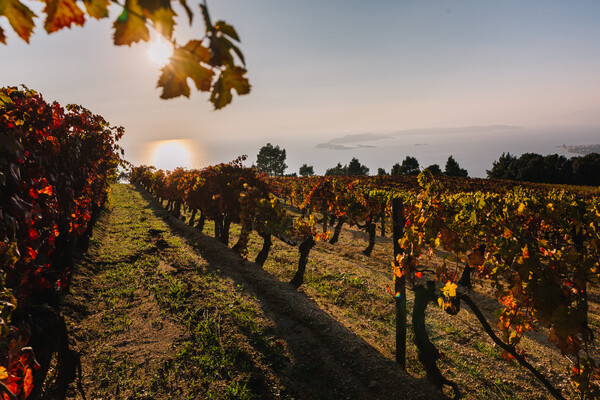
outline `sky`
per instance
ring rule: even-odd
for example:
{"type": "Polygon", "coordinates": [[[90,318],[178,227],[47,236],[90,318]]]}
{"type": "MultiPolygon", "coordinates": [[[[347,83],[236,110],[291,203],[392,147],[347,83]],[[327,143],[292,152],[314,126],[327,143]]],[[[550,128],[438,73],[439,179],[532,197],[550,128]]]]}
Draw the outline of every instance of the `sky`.
{"type": "MultiPolygon", "coordinates": [[[[314,166],[317,173],[357,156],[374,174],[380,166],[388,170],[409,155],[416,155],[423,167],[433,162],[442,165],[450,154],[474,176],[485,176],[485,171],[503,151],[553,152],[557,144],[600,144],[600,0],[454,0],[357,1],[353,0],[207,0],[213,20],[222,19],[234,25],[240,35],[252,89],[250,95],[238,97],[227,108],[214,112],[206,94],[194,91],[190,97],[162,101],[156,85],[160,68],[148,58],[149,43],[126,46],[112,45],[112,22],[121,10],[112,9],[110,18],[48,35],[39,22],[29,45],[9,33],[7,46],[0,45],[0,86],[23,84],[64,105],[75,102],[106,118],[111,124],[124,126],[126,133],[121,142],[128,160],[136,164],[168,163],[196,167],[230,161],[243,153],[249,156],[247,164],[254,162],[259,149],[268,142],[286,148],[288,172],[296,172],[303,162],[314,166]],[[356,141],[349,149],[335,150],[316,146],[351,135],[378,134],[388,139],[356,141]]],[[[179,18],[175,36],[180,43],[203,36],[204,29],[199,14],[191,27],[186,18],[179,18]]],[[[0,25],[9,30],[7,20],[0,17],[0,25]]]]}

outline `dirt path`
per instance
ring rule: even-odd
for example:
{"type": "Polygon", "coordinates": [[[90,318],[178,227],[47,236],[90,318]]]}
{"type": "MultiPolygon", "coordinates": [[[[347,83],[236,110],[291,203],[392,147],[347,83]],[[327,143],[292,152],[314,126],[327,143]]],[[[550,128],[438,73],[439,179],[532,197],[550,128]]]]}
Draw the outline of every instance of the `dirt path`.
{"type": "Polygon", "coordinates": [[[439,397],[426,380],[407,375],[371,344],[334,318],[310,297],[250,262],[242,262],[238,256],[219,242],[171,217],[148,196],[129,185],[115,185],[113,189],[112,209],[103,214],[95,227],[89,251],[77,264],[70,295],[65,300],[64,311],[67,317],[75,348],[81,349],[85,388],[89,399],[166,399],[176,397],[186,399],[262,399],[275,398],[298,399],[434,399],[439,397]]]}

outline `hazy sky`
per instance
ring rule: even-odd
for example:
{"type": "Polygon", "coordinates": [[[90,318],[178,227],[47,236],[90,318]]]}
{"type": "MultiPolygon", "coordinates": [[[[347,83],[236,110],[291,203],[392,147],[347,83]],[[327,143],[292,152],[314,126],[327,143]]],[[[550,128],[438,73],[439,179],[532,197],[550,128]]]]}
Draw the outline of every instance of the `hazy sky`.
{"type": "MultiPolygon", "coordinates": [[[[230,160],[245,152],[253,162],[260,147],[268,142],[286,147],[291,173],[304,161],[314,164],[317,172],[357,155],[375,172],[378,166],[388,169],[414,150],[403,147],[396,152],[378,152],[378,147],[353,151],[316,150],[316,145],[344,135],[367,133],[388,134],[409,129],[458,127],[476,125],[510,125],[543,136],[543,127],[561,127],[566,134],[564,142],[569,142],[569,128],[590,127],[600,133],[600,0],[515,0],[397,1],[305,0],[207,0],[214,21],[221,18],[234,25],[240,35],[253,89],[249,96],[235,97],[233,104],[220,111],[213,111],[205,93],[193,92],[190,99],[161,100],[155,87],[160,68],[148,58],[148,44],[116,47],[112,45],[112,22],[120,10],[114,9],[109,20],[87,22],[84,28],[76,28],[49,35],[38,25],[29,45],[9,34],[8,46],[0,46],[0,86],[24,84],[42,93],[47,100],[58,100],[61,104],[78,103],[127,130],[122,142],[128,159],[136,164],[153,162],[150,152],[158,140],[183,139],[192,150],[191,163],[198,166],[230,160]]],[[[180,42],[204,35],[201,21],[198,15],[191,29],[184,18],[179,20],[177,36],[180,42]]],[[[421,144],[416,137],[412,145],[433,145],[434,137],[421,144]]],[[[0,18],[0,24],[8,31],[7,20],[0,18]]],[[[432,160],[443,165],[446,157],[432,160]]]]}

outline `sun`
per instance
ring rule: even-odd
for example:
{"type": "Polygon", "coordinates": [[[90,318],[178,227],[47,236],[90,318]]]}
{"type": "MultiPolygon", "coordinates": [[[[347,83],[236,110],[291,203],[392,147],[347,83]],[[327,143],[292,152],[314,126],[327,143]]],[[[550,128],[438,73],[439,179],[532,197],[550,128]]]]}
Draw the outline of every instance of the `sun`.
{"type": "Polygon", "coordinates": [[[158,143],[153,155],[152,160],[153,165],[158,169],[169,170],[171,171],[178,167],[190,168],[190,153],[185,140],[166,140],[158,143]]]}
{"type": "Polygon", "coordinates": [[[148,56],[156,65],[163,66],[167,64],[173,52],[172,44],[165,39],[161,35],[157,35],[148,50],[148,56]]]}

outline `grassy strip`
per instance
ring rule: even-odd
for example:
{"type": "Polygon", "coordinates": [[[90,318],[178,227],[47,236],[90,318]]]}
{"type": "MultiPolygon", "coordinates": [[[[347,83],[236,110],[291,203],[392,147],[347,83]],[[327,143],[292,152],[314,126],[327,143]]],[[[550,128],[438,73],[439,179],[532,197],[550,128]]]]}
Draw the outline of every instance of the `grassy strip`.
{"type": "Polygon", "coordinates": [[[283,342],[273,336],[271,323],[265,318],[256,302],[229,280],[218,275],[215,267],[210,265],[181,241],[130,185],[114,185],[112,192],[112,209],[102,217],[95,228],[87,258],[83,260],[73,284],[72,295],[65,304],[86,304],[87,312],[71,316],[71,330],[82,349],[86,388],[91,398],[152,399],[156,398],[207,399],[261,399],[293,397],[284,374],[291,362],[283,342]]]}

